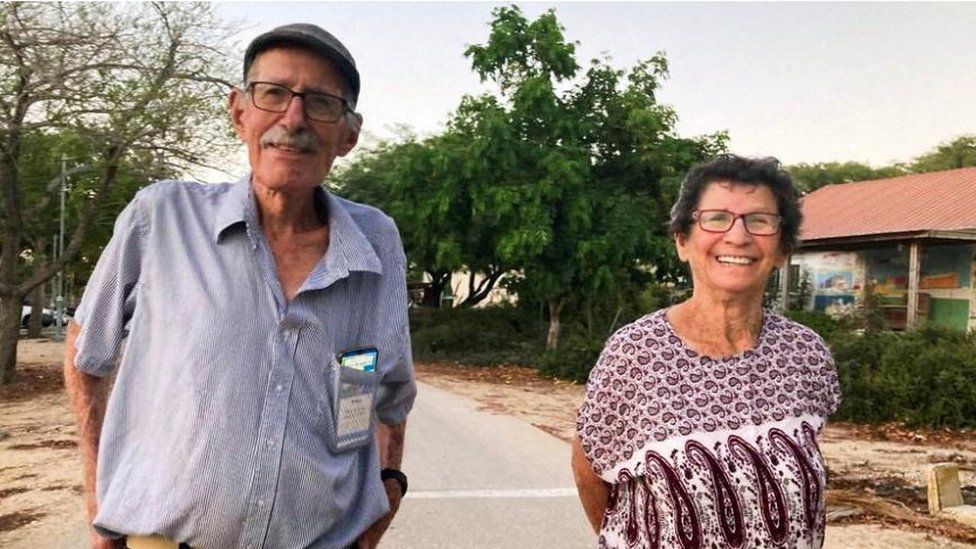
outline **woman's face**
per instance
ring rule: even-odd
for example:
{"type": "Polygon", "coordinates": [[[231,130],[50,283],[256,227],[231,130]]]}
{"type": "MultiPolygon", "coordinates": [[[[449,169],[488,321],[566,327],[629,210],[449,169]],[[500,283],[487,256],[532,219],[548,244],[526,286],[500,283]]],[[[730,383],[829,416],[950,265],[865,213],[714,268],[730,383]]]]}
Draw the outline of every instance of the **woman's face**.
{"type": "MultiPolygon", "coordinates": [[[[779,252],[779,233],[761,236],[754,235],[746,231],[743,218],[737,218],[728,232],[718,233],[703,231],[696,220],[687,237],[675,236],[678,258],[689,263],[696,295],[702,292],[719,299],[731,297],[761,295],[772,270],[782,266],[786,260],[779,252]]],[[[709,184],[703,191],[696,210],[725,210],[737,215],[762,212],[777,213],[778,209],[775,197],[768,187],[761,185],[748,185],[722,181],[709,184]]]]}

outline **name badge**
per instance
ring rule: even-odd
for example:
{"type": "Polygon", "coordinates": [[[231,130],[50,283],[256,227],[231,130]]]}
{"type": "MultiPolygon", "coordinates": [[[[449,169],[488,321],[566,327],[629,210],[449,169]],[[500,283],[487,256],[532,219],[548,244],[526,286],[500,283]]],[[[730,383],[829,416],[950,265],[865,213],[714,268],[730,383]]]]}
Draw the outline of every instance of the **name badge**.
{"type": "Polygon", "coordinates": [[[340,353],[338,360],[338,367],[334,409],[335,431],[336,439],[333,450],[340,452],[362,446],[369,442],[371,434],[373,407],[377,377],[378,350],[374,347],[340,353]]]}

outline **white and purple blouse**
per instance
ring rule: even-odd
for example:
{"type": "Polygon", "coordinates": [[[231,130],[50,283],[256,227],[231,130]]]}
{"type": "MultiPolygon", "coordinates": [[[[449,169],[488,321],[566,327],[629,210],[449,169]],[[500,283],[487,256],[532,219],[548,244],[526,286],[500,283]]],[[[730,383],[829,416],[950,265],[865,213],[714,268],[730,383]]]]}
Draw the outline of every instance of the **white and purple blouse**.
{"type": "Polygon", "coordinates": [[[583,449],[596,473],[612,487],[599,539],[599,547],[662,548],[822,547],[825,523],[824,490],[827,472],[816,439],[827,417],[838,407],[840,395],[832,358],[824,341],[812,330],[766,310],[757,346],[741,354],[723,358],[704,357],[686,346],[669,325],[663,309],[644,317],[613,334],[589,376],[585,400],[578,413],[577,428],[583,449]]]}

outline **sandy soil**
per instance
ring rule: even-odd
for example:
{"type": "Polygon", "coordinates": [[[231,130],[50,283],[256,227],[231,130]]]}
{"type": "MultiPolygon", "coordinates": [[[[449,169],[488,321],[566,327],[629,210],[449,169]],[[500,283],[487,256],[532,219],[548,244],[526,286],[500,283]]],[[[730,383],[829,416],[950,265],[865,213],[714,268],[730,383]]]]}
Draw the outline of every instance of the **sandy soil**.
{"type": "MultiPolygon", "coordinates": [[[[897,426],[869,427],[850,425],[830,425],[823,434],[822,447],[830,469],[828,548],[926,549],[976,547],[976,530],[926,515],[924,472],[929,463],[951,461],[976,469],[976,437],[972,432],[946,431],[915,432],[897,426]]],[[[64,394],[60,370],[60,344],[45,340],[22,340],[18,352],[20,378],[15,384],[0,388],[0,548],[61,547],[60,540],[75,539],[83,527],[80,459],[77,453],[73,420],[64,394]]],[[[583,396],[583,387],[566,382],[541,378],[529,369],[516,367],[468,368],[452,364],[418,364],[417,375],[422,381],[474,399],[484,411],[514,415],[565,441],[572,438],[574,413],[583,396]]],[[[971,472],[961,476],[967,503],[976,504],[976,479],[971,472]]]]}

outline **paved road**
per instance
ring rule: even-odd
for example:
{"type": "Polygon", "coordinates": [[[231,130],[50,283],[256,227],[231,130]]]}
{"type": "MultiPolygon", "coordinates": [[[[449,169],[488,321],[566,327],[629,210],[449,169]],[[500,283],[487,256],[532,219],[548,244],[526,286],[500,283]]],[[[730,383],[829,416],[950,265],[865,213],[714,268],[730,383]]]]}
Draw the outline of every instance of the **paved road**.
{"type": "Polygon", "coordinates": [[[544,547],[566,549],[595,547],[595,539],[578,503],[569,466],[569,445],[519,419],[480,411],[473,401],[425,384],[419,384],[419,395],[408,424],[404,469],[410,476],[410,491],[381,547],[396,548],[481,548],[544,547]]]}

